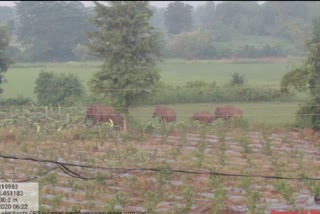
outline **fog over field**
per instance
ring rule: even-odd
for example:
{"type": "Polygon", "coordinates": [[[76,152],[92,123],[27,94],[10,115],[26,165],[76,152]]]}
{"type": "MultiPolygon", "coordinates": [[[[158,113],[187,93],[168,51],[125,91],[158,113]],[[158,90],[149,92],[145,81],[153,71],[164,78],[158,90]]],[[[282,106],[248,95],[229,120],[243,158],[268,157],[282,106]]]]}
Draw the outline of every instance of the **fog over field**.
{"type": "Polygon", "coordinates": [[[262,214],[320,210],[320,39],[320,1],[109,1],[95,4],[91,1],[1,1],[0,6],[0,213],[14,210],[18,213],[34,211],[53,212],[145,213],[262,214]],[[35,198],[31,200],[37,207],[32,209],[29,202],[22,203],[20,198],[29,195],[16,184],[38,183],[40,189],[28,188],[35,198]]]}

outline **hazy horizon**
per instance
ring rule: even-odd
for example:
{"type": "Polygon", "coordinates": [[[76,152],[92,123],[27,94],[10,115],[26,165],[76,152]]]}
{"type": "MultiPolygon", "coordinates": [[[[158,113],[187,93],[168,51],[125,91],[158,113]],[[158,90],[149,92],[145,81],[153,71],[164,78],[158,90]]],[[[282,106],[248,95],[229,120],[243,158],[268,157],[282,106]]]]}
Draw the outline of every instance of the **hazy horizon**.
{"type": "MultiPolygon", "coordinates": [[[[175,1],[150,1],[150,5],[158,7],[167,7],[168,4],[175,1]]],[[[208,1],[184,1],[182,2],[187,3],[195,7],[205,4],[208,1]]],[[[11,7],[15,6],[15,2],[19,2],[17,1],[0,1],[0,6],[7,6],[11,7]]],[[[87,7],[89,7],[94,6],[94,5],[93,1],[80,1],[87,7]]],[[[223,1],[213,1],[218,4],[222,2],[223,1]]],[[[260,4],[264,3],[264,1],[258,1],[259,5],[260,4]]]]}

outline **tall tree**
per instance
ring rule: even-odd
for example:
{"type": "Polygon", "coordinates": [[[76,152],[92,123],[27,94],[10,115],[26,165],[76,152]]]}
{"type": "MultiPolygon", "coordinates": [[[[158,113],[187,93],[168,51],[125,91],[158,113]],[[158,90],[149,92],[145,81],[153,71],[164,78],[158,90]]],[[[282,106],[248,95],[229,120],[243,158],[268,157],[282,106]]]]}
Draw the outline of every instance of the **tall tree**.
{"type": "MultiPolygon", "coordinates": [[[[310,91],[311,95],[311,99],[306,106],[302,107],[299,111],[300,114],[311,114],[310,121],[314,129],[320,129],[320,17],[313,20],[313,31],[310,39],[306,43],[306,47],[308,51],[308,56],[305,61],[302,65],[285,74],[281,82],[281,87],[282,91],[287,92],[289,88],[296,89],[300,91],[310,91]]],[[[307,115],[302,115],[303,118],[307,115]]]]}
{"type": "Polygon", "coordinates": [[[194,20],[195,22],[199,28],[207,30],[211,30],[213,28],[213,24],[215,20],[215,3],[210,1],[207,1],[205,5],[201,5],[197,7],[195,12],[194,15],[194,20]]]}
{"type": "Polygon", "coordinates": [[[108,6],[95,2],[95,14],[90,21],[98,27],[98,31],[88,33],[90,40],[88,46],[93,54],[103,59],[104,63],[101,71],[97,72],[89,83],[92,92],[103,96],[109,98],[113,107],[125,114],[124,121],[124,132],[128,134],[128,124],[129,108],[136,106],[150,91],[158,82],[160,78],[158,71],[154,65],[161,55],[160,50],[160,34],[154,31],[154,29],[150,24],[152,13],[146,1],[111,1],[108,6]]]}
{"type": "Polygon", "coordinates": [[[193,7],[189,5],[182,2],[177,1],[169,4],[166,11],[165,12],[165,24],[167,28],[168,33],[171,34],[178,34],[182,32],[190,31],[192,28],[193,24],[192,13],[192,9],[193,7]]]}
{"type": "Polygon", "coordinates": [[[164,14],[166,10],[166,8],[162,8],[154,7],[150,6],[150,7],[153,11],[153,15],[151,19],[151,23],[154,28],[161,32],[165,32],[166,30],[166,28],[164,22],[164,14]]]}
{"type": "Polygon", "coordinates": [[[46,2],[42,1],[36,2],[31,2],[21,1],[17,3],[17,13],[19,21],[18,30],[18,39],[27,47],[27,51],[34,61],[65,61],[75,59],[72,50],[77,44],[87,42],[85,32],[91,29],[89,23],[87,22],[88,12],[81,2],[61,2],[57,1],[51,2],[46,2]]]}
{"type": "MultiPolygon", "coordinates": [[[[3,73],[7,72],[8,69],[11,64],[13,64],[13,60],[8,57],[6,53],[6,50],[9,44],[10,40],[10,38],[6,28],[2,25],[0,23],[0,83],[1,85],[4,81],[4,77],[3,73]]],[[[2,87],[1,89],[0,87],[0,93],[4,92],[3,91],[2,87]]]]}
{"type": "Polygon", "coordinates": [[[229,25],[235,32],[239,32],[243,34],[249,35],[254,33],[255,22],[257,18],[258,14],[259,6],[256,2],[233,2],[229,1],[231,2],[223,2],[217,5],[216,9],[215,18],[216,20],[220,21],[225,25],[229,25]]]}

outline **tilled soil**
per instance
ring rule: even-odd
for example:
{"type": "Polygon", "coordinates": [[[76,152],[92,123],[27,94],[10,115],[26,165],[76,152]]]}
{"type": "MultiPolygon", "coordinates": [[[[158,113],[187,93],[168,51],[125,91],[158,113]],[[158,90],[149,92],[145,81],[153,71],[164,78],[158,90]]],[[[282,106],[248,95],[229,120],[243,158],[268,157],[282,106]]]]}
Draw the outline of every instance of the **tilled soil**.
{"type": "MultiPolygon", "coordinates": [[[[67,163],[114,168],[135,168],[144,169],[161,167],[187,171],[204,172],[208,174],[182,173],[163,173],[145,170],[134,170],[116,169],[112,170],[67,166],[71,171],[88,178],[98,178],[94,180],[85,180],[72,177],[59,169],[55,170],[40,178],[29,182],[40,182],[40,206],[49,210],[66,211],[75,206],[83,211],[109,211],[112,207],[123,211],[140,212],[149,211],[151,214],[155,210],[161,213],[213,213],[213,209],[220,203],[223,207],[219,213],[247,213],[254,209],[251,204],[261,207],[268,205],[263,213],[271,213],[272,209],[279,212],[299,209],[307,211],[320,210],[320,205],[315,203],[314,196],[302,180],[280,180],[261,178],[255,178],[246,190],[241,183],[246,182],[240,177],[229,176],[220,181],[226,199],[219,202],[219,196],[215,196],[216,189],[212,184],[212,177],[207,173],[214,172],[233,174],[243,174],[290,177],[299,177],[303,168],[309,177],[315,177],[320,178],[320,143],[308,140],[293,132],[283,133],[273,133],[265,136],[260,132],[248,132],[242,134],[226,133],[225,139],[218,135],[206,135],[206,137],[190,133],[184,137],[177,135],[162,136],[158,134],[138,140],[111,139],[99,142],[78,141],[68,142],[12,142],[0,143],[1,154],[22,157],[31,157],[40,159],[55,160],[67,163]],[[285,182],[284,186],[289,188],[279,188],[281,181],[285,182]],[[261,193],[260,197],[254,197],[252,193],[261,193]],[[187,189],[191,187],[192,191],[188,194],[187,189]],[[181,210],[188,205],[189,209],[181,210]]],[[[54,164],[0,158],[1,182],[7,180],[19,181],[34,177],[55,166],[54,164]]],[[[315,184],[320,185],[319,181],[315,184]]]]}

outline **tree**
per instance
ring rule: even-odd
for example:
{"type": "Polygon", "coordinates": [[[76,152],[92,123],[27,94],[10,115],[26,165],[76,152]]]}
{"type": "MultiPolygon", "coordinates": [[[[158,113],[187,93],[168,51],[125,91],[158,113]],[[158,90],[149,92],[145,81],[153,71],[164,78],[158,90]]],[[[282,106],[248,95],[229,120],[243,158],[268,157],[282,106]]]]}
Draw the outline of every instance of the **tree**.
{"type": "Polygon", "coordinates": [[[182,2],[176,1],[177,2],[170,3],[167,8],[165,12],[165,24],[167,28],[168,33],[171,34],[178,34],[182,32],[191,31],[193,22],[192,17],[192,9],[193,7],[189,5],[182,2]]]}
{"type": "Polygon", "coordinates": [[[90,40],[88,46],[91,51],[94,55],[103,59],[104,63],[101,71],[97,72],[89,83],[90,88],[93,93],[101,95],[107,98],[111,101],[111,105],[125,115],[124,120],[124,132],[128,134],[128,124],[129,108],[136,106],[150,93],[154,86],[158,84],[160,77],[158,71],[155,67],[155,64],[161,55],[161,51],[160,34],[154,31],[154,29],[150,24],[152,13],[146,1],[111,1],[109,7],[95,1],[95,15],[89,20],[98,27],[98,31],[88,33],[90,40]]]}
{"type": "Polygon", "coordinates": [[[213,25],[215,17],[215,2],[213,1],[207,1],[205,5],[201,5],[197,7],[195,12],[194,19],[198,26],[202,29],[211,30],[213,27],[213,25]]]}
{"type": "Polygon", "coordinates": [[[18,29],[18,38],[21,42],[27,48],[26,52],[30,55],[33,61],[66,61],[75,59],[72,49],[78,44],[86,42],[87,40],[85,32],[91,30],[92,28],[87,21],[89,11],[85,8],[81,2],[62,2],[57,1],[51,2],[31,2],[21,1],[17,3],[17,14],[19,22],[18,29]]]}
{"type": "Polygon", "coordinates": [[[162,8],[154,7],[150,6],[153,11],[153,15],[151,19],[151,23],[154,28],[161,32],[165,32],[166,28],[164,22],[164,14],[166,10],[166,8],[162,8]]]}
{"type": "MultiPolygon", "coordinates": [[[[281,82],[281,90],[286,93],[290,88],[295,89],[301,91],[310,91],[311,95],[311,100],[307,104],[307,105],[301,108],[298,113],[301,114],[311,114],[310,118],[313,128],[319,130],[320,128],[320,17],[313,20],[313,31],[310,39],[306,41],[306,47],[308,51],[308,56],[303,64],[284,75],[281,82]]],[[[299,115],[297,115],[298,119],[301,119],[299,115]]],[[[307,115],[302,115],[303,117],[307,115]]]]}
{"type": "Polygon", "coordinates": [[[76,102],[84,93],[84,88],[80,81],[78,77],[72,74],[68,74],[62,73],[58,75],[52,72],[46,72],[42,71],[39,75],[36,81],[36,86],[34,89],[39,104],[44,105],[53,105],[55,106],[59,104],[63,105],[76,102]]]}
{"type": "MultiPolygon", "coordinates": [[[[5,81],[3,73],[7,72],[8,69],[11,64],[13,64],[13,60],[9,57],[7,55],[6,51],[10,41],[10,38],[6,28],[4,26],[0,24],[0,85],[5,81]]],[[[2,87],[1,89],[0,87],[0,93],[4,92],[3,91],[2,87]]]]}
{"type": "Polygon", "coordinates": [[[258,16],[259,5],[255,2],[235,2],[229,1],[231,2],[223,2],[217,5],[215,15],[215,19],[222,22],[223,25],[226,25],[231,27],[236,32],[238,32],[246,35],[250,35],[254,33],[256,22],[255,22],[258,16]]]}
{"type": "Polygon", "coordinates": [[[210,43],[210,39],[208,33],[204,31],[195,31],[191,32],[188,32],[182,33],[176,36],[174,40],[174,50],[178,55],[183,57],[189,60],[195,58],[201,58],[204,54],[206,48],[209,44],[210,43]]]}

